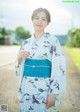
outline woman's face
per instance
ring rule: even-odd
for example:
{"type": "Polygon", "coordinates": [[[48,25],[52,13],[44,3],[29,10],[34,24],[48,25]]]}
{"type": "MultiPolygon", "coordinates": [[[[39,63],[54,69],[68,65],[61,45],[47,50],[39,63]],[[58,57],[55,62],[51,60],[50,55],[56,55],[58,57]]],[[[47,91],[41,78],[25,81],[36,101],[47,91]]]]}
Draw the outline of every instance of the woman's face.
{"type": "Polygon", "coordinates": [[[48,23],[45,12],[40,12],[33,18],[32,22],[33,22],[34,29],[37,31],[44,31],[44,30],[48,24],[48,23]]]}

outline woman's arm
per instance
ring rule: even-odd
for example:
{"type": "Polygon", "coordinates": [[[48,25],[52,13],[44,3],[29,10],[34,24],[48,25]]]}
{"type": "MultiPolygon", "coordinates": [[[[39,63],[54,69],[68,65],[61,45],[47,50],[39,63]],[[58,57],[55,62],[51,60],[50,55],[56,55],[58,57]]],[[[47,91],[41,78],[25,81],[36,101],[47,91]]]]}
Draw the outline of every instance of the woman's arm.
{"type": "Polygon", "coordinates": [[[64,55],[63,55],[61,47],[59,42],[57,38],[55,36],[55,42],[53,46],[54,47],[53,51],[52,60],[52,69],[51,73],[50,86],[50,93],[57,94],[61,94],[66,92],[66,64],[64,55]]]}
{"type": "Polygon", "coordinates": [[[50,84],[49,87],[49,91],[46,101],[47,108],[51,108],[50,107],[55,105],[56,103],[56,97],[55,96],[60,94],[65,93],[66,89],[66,65],[64,56],[62,52],[60,44],[57,38],[56,37],[52,37],[55,38],[55,44],[53,41],[53,47],[52,62],[52,66],[51,75],[51,79],[49,80],[50,84]]]}
{"type": "Polygon", "coordinates": [[[20,65],[22,61],[23,57],[25,59],[29,57],[30,56],[30,52],[25,51],[27,52],[20,50],[18,57],[18,65],[20,65]]]}
{"type": "Polygon", "coordinates": [[[28,52],[26,51],[25,53],[24,49],[26,44],[28,44],[28,41],[26,39],[22,44],[19,50],[19,52],[17,56],[17,58],[15,62],[15,64],[16,74],[19,75],[20,73],[20,66],[22,62],[22,60],[28,58],[30,56],[30,52],[28,52]]]}

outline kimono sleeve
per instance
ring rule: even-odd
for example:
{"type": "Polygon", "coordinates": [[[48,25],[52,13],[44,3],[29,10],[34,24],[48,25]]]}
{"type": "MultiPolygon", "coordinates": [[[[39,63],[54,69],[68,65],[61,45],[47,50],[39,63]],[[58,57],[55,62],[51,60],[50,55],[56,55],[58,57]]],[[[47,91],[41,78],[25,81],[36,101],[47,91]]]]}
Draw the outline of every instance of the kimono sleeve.
{"type": "Polygon", "coordinates": [[[50,81],[50,92],[54,94],[61,94],[66,92],[66,63],[65,58],[62,52],[61,46],[58,39],[56,37],[55,41],[55,45],[54,43],[53,47],[52,62],[51,78],[50,81]]]}
{"type": "Polygon", "coordinates": [[[16,75],[19,76],[20,74],[21,65],[18,64],[18,57],[20,50],[24,50],[25,41],[23,41],[21,46],[20,47],[20,48],[17,55],[15,63],[15,67],[16,75]]]}

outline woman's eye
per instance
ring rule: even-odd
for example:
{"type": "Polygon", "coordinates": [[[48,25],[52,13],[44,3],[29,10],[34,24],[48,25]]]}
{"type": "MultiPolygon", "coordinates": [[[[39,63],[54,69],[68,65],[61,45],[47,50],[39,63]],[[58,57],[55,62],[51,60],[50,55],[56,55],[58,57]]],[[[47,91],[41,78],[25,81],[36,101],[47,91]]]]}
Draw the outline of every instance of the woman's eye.
{"type": "Polygon", "coordinates": [[[46,19],[41,19],[44,21],[46,21],[46,19]]]}
{"type": "Polygon", "coordinates": [[[37,17],[35,17],[35,20],[47,21],[47,19],[45,18],[41,18],[41,19],[37,17]]]}

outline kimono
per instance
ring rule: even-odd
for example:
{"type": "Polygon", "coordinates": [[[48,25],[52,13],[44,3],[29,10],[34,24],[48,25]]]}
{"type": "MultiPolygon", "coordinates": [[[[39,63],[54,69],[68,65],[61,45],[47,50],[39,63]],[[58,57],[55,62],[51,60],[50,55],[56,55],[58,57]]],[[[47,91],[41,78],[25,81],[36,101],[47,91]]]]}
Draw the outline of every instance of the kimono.
{"type": "Polygon", "coordinates": [[[33,77],[25,76],[23,75],[24,69],[24,65],[25,59],[23,59],[21,65],[18,66],[18,61],[16,61],[16,73],[19,77],[19,96],[20,108],[20,112],[51,112],[57,109],[61,103],[61,94],[62,94],[66,92],[66,65],[64,55],[63,55],[59,41],[55,36],[49,33],[44,33],[44,35],[38,39],[33,35],[32,34],[31,38],[24,40],[20,49],[20,50],[29,51],[30,53],[29,59],[48,59],[51,63],[52,64],[51,69],[51,77],[49,78],[45,78],[33,77]],[[46,99],[48,94],[50,94],[50,93],[54,94],[56,100],[54,105],[48,109],[47,110],[46,103],[46,99]]]}

